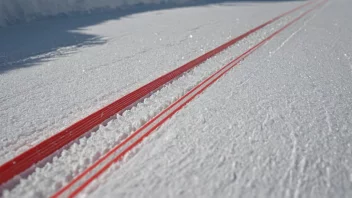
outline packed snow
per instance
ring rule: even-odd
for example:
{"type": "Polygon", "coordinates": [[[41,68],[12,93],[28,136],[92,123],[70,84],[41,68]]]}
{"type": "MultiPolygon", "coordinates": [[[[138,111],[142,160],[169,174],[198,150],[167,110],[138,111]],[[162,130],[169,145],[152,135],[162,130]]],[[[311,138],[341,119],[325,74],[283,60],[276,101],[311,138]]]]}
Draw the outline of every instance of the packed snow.
{"type": "MultiPolygon", "coordinates": [[[[347,0],[337,0],[329,2],[277,36],[247,58],[158,129],[125,159],[96,182],[87,195],[91,197],[182,197],[352,197],[352,93],[352,27],[349,22],[351,2],[347,0]]],[[[0,29],[0,129],[0,163],[4,162],[83,117],[125,94],[236,36],[272,18],[305,2],[231,2],[179,8],[161,9],[140,13],[121,15],[119,11],[66,18],[57,18],[17,25],[0,29]]],[[[122,115],[118,115],[89,136],[81,139],[45,165],[36,168],[28,178],[23,178],[18,185],[4,191],[3,197],[47,197],[59,189],[103,154],[207,76],[285,24],[302,10],[278,21],[257,32],[164,87],[122,115]]],[[[62,1],[62,12],[71,12],[68,7],[77,1],[62,1]]],[[[84,10],[99,8],[107,1],[94,5],[93,1],[86,1],[88,6],[84,10]]],[[[45,2],[42,8],[32,9],[44,13],[45,2]]],[[[159,3],[159,1],[144,1],[144,3],[159,3]]],[[[141,2],[136,0],[128,4],[137,4],[141,2]]]]}

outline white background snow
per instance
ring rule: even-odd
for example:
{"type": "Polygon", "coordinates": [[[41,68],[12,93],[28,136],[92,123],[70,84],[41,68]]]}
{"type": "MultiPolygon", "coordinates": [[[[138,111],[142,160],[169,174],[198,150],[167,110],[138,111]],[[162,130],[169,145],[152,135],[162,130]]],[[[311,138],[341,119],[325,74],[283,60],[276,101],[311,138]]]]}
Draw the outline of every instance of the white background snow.
{"type": "MultiPolygon", "coordinates": [[[[142,195],[149,197],[352,197],[352,49],[351,0],[335,0],[328,3],[276,37],[250,56],[172,118],[149,138],[115,170],[111,170],[91,197],[138,197],[142,195]]],[[[157,7],[153,10],[140,10],[134,13],[115,11],[61,18],[55,18],[13,25],[0,29],[0,163],[7,161],[17,154],[121,96],[236,36],[304,2],[251,2],[245,1],[214,4],[200,4],[189,7],[157,7]]],[[[29,178],[23,179],[20,185],[4,194],[9,197],[25,196],[30,197],[47,196],[100,155],[96,152],[110,147],[115,133],[116,143],[130,133],[158,111],[185,91],[183,87],[188,87],[230,60],[277,28],[296,14],[266,28],[218,56],[166,87],[138,106],[100,129],[96,134],[67,150],[63,156],[42,168],[38,168],[29,178]]],[[[40,16],[46,16],[105,7],[117,7],[128,1],[102,1],[99,5],[91,1],[63,1],[55,10],[43,1],[34,1],[29,5],[24,5],[25,1],[0,1],[0,9],[17,7],[10,12],[0,12],[3,25],[40,16]],[[26,6],[26,15],[20,10],[26,6]],[[85,2],[80,7],[75,5],[79,2],[85,2]]],[[[159,1],[144,1],[148,3],[159,3],[159,1]]]]}

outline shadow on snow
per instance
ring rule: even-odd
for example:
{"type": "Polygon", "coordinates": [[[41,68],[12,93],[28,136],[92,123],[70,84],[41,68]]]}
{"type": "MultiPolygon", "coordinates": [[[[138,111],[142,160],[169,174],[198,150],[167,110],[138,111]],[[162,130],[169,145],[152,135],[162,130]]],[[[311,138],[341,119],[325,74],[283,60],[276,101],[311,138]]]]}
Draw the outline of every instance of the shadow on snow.
{"type": "MultiPolygon", "coordinates": [[[[117,9],[106,11],[95,10],[93,14],[72,14],[73,16],[62,16],[52,17],[28,23],[14,25],[4,28],[0,28],[0,74],[14,69],[32,66],[36,63],[50,60],[51,57],[55,57],[68,54],[66,52],[60,53],[59,48],[75,46],[75,47],[104,44],[106,41],[98,36],[80,33],[74,31],[89,26],[101,23],[108,20],[118,19],[130,15],[143,12],[195,6],[210,6],[214,3],[239,2],[280,2],[280,0],[205,0],[181,5],[171,4],[145,5],[139,5],[126,9],[117,9]]],[[[281,0],[284,1],[296,1],[294,0],[281,0]]]]}

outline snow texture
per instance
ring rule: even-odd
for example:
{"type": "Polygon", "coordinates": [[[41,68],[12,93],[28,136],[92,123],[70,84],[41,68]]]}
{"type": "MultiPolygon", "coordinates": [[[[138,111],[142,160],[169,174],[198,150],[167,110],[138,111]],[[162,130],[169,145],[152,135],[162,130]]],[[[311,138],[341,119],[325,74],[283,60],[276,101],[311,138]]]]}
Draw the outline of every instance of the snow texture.
{"type": "Polygon", "coordinates": [[[134,153],[134,157],[116,170],[114,174],[109,173],[107,183],[93,193],[89,197],[137,197],[142,194],[151,197],[258,197],[317,197],[321,198],[338,197],[345,198],[352,197],[352,95],[351,44],[350,1],[331,1],[325,7],[273,39],[265,46],[242,62],[240,66],[233,70],[172,118],[151,137],[145,143],[140,150],[134,153]]]}
{"type": "Polygon", "coordinates": [[[0,151],[0,163],[3,163],[54,134],[62,129],[139,87],[231,39],[301,3],[286,3],[277,4],[259,3],[254,6],[250,4],[233,4],[213,6],[203,6],[165,10],[134,14],[129,17],[117,18],[108,16],[105,22],[92,25],[86,22],[101,20],[101,15],[37,22],[10,27],[0,31],[0,55],[4,56],[2,65],[0,60],[0,83],[1,89],[0,98],[1,102],[0,121],[1,132],[0,151]],[[213,15],[208,15],[210,10],[213,15]]]}
{"type": "Polygon", "coordinates": [[[117,116],[106,124],[98,127],[100,128],[88,138],[81,138],[78,143],[74,144],[68,149],[63,152],[59,157],[55,157],[52,163],[48,163],[42,168],[37,168],[33,174],[27,179],[22,179],[20,183],[15,189],[10,192],[6,192],[5,197],[20,197],[24,196],[33,189],[36,189],[33,196],[47,196],[53,193],[75,176],[84,170],[87,166],[95,161],[115,145],[119,144],[124,139],[150,119],[188,91],[202,80],[219,69],[222,66],[238,56],[246,49],[254,45],[267,35],[277,27],[283,26],[291,17],[286,17],[250,36],[219,55],[208,60],[204,63],[155,93],[136,106],[122,114],[117,116]],[[81,156],[78,160],[76,156],[81,156]]]}
{"type": "Polygon", "coordinates": [[[193,0],[0,0],[0,27],[15,23],[19,21],[30,21],[34,19],[45,17],[60,15],[69,15],[73,13],[82,12],[90,12],[96,10],[101,10],[121,8],[125,8],[136,5],[143,4],[145,5],[150,4],[179,3],[180,4],[191,1],[193,0]]]}
{"type": "MultiPolygon", "coordinates": [[[[174,116],[121,162],[111,169],[92,186],[90,197],[214,197],[352,197],[352,105],[352,74],[351,0],[335,0],[309,15],[277,36],[259,49],[174,116]]],[[[115,18],[99,15],[29,23],[2,29],[0,33],[0,126],[1,130],[0,153],[0,164],[70,124],[140,86],[230,39],[304,2],[300,2],[231,3],[153,11],[115,18]]],[[[58,155],[50,162],[38,167],[15,187],[4,191],[3,197],[47,197],[70,180],[110,148],[119,142],[206,76],[281,26],[296,14],[267,27],[205,63],[152,95],[122,115],[118,115],[98,128],[90,137],[84,137],[58,155]]]]}

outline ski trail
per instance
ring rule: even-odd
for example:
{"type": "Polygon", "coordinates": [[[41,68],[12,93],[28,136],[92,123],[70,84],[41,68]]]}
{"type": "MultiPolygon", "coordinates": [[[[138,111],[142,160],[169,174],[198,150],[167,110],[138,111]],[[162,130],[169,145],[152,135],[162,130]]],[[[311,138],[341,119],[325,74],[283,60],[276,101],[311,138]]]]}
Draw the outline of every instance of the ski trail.
{"type": "Polygon", "coordinates": [[[283,47],[286,43],[290,40],[305,27],[306,27],[309,22],[310,24],[310,21],[314,19],[317,15],[321,13],[323,10],[328,4],[325,4],[327,5],[323,5],[325,6],[317,12],[316,12],[308,19],[304,21],[303,25],[291,34],[288,38],[284,40],[278,48],[272,52],[269,52],[269,57],[270,57],[283,47]]]}

